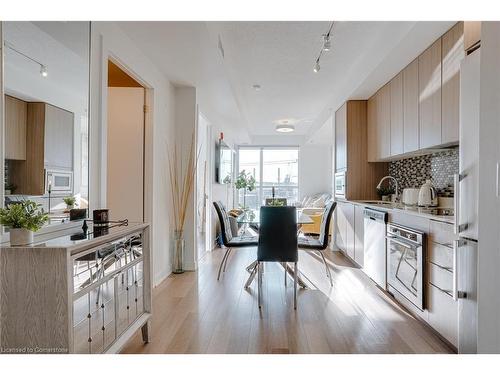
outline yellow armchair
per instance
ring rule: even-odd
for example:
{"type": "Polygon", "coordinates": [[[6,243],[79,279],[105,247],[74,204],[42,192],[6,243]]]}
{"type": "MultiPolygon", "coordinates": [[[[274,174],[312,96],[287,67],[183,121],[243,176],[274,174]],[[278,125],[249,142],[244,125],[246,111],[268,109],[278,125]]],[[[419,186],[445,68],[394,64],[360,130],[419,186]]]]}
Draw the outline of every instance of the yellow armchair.
{"type": "Polygon", "coordinates": [[[321,223],[323,214],[322,213],[316,214],[318,213],[312,214],[311,214],[304,212],[305,213],[313,220],[313,224],[303,224],[301,227],[301,232],[304,233],[316,234],[319,235],[321,230],[321,223]]]}

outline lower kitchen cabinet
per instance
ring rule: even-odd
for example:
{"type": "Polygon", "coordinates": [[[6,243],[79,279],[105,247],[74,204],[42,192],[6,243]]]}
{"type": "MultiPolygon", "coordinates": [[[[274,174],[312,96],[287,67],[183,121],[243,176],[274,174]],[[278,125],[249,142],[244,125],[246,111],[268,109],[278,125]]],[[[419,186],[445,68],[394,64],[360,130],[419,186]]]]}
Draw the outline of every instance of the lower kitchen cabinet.
{"type": "Polygon", "coordinates": [[[354,205],[354,260],[359,266],[363,267],[364,263],[364,215],[363,217],[364,206],[354,205]]]}
{"type": "Polygon", "coordinates": [[[338,202],[337,205],[336,243],[337,247],[343,251],[348,257],[359,265],[363,266],[364,251],[363,246],[363,207],[347,202],[338,202]]]}
{"type": "Polygon", "coordinates": [[[438,332],[448,341],[456,347],[458,344],[458,303],[445,291],[436,287],[429,283],[428,290],[428,324],[438,332]]]}

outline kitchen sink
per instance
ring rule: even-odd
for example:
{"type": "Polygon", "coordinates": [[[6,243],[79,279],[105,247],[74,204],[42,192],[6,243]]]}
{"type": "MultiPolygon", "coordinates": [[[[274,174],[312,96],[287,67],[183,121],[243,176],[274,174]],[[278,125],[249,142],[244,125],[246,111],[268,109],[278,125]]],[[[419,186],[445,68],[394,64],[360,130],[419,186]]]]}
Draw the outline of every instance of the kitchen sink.
{"type": "Polygon", "coordinates": [[[394,202],[382,201],[378,201],[372,200],[374,201],[361,201],[361,203],[369,205],[373,205],[388,206],[392,206],[396,204],[394,202]]]}

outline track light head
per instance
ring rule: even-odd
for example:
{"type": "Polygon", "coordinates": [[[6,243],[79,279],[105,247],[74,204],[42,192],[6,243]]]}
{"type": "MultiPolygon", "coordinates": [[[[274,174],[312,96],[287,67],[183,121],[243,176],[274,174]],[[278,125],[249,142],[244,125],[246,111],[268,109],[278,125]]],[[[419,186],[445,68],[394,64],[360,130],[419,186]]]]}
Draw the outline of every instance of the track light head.
{"type": "Polygon", "coordinates": [[[48,74],[47,67],[43,65],[41,65],[40,72],[40,73],[44,78],[48,76],[48,74]]]}
{"type": "Polygon", "coordinates": [[[324,34],[326,35],[323,35],[324,42],[323,46],[323,50],[325,51],[329,51],[331,50],[331,46],[330,35],[328,34],[324,34]]]}
{"type": "Polygon", "coordinates": [[[313,70],[316,74],[317,73],[319,72],[321,67],[320,66],[319,59],[318,60],[317,59],[313,70]]]}

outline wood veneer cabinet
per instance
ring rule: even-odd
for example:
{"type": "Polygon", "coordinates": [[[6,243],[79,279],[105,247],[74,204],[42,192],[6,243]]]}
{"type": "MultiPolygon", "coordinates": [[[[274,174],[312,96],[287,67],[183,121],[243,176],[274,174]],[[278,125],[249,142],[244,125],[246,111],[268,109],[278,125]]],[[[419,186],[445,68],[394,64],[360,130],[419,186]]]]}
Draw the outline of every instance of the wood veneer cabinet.
{"type": "MultiPolygon", "coordinates": [[[[353,100],[347,102],[336,111],[336,115],[335,134],[338,134],[337,126],[342,127],[339,134],[343,134],[345,128],[345,137],[336,137],[335,143],[336,149],[336,156],[338,150],[345,150],[345,161],[346,185],[345,198],[350,200],[363,199],[377,199],[375,187],[379,181],[383,176],[387,175],[388,169],[387,163],[370,163],[368,160],[368,138],[367,115],[367,100],[353,100]],[[345,120],[338,122],[338,119],[345,119],[345,120]]],[[[340,166],[337,161],[337,168],[340,166]]]]}
{"type": "Polygon", "coordinates": [[[27,104],[25,101],[6,95],[5,96],[5,159],[12,160],[26,160],[26,132],[27,110],[27,104]]]}
{"type": "Polygon", "coordinates": [[[421,149],[439,146],[441,143],[441,108],[441,79],[442,59],[441,52],[442,50],[441,39],[440,38],[418,57],[419,75],[419,143],[421,149]]]}
{"type": "Polygon", "coordinates": [[[413,152],[419,150],[419,97],[418,74],[418,57],[403,70],[403,144],[403,153],[413,152]]]}
{"type": "Polygon", "coordinates": [[[469,51],[478,47],[480,43],[481,39],[481,21],[464,21],[464,50],[469,51]]]}
{"type": "Polygon", "coordinates": [[[442,116],[441,143],[444,144],[458,143],[459,139],[459,113],[460,91],[460,64],[465,56],[464,46],[464,37],[463,22],[459,22],[442,37],[442,116]]]}

